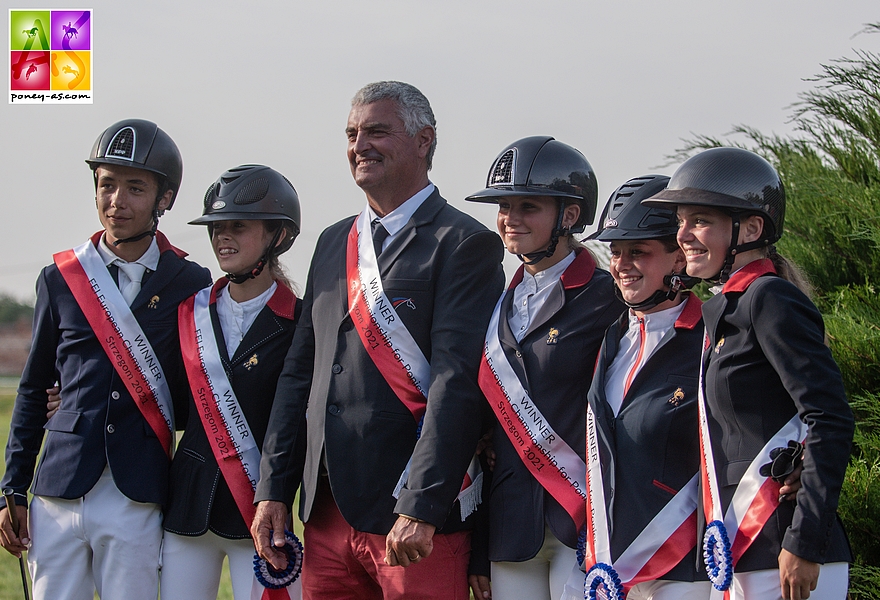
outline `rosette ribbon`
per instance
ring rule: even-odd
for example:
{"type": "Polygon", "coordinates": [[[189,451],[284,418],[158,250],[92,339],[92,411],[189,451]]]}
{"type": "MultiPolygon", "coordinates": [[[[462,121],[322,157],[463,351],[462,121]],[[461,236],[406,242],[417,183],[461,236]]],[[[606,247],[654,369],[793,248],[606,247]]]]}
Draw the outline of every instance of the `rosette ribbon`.
{"type": "MultiPolygon", "coordinates": [[[[255,552],[254,565],[254,571],[257,581],[267,589],[281,589],[289,586],[298,579],[302,569],[303,555],[303,547],[300,541],[292,532],[285,530],[285,544],[281,549],[287,555],[287,567],[282,570],[277,570],[255,552]]],[[[269,535],[271,540],[272,531],[269,535]]]]}

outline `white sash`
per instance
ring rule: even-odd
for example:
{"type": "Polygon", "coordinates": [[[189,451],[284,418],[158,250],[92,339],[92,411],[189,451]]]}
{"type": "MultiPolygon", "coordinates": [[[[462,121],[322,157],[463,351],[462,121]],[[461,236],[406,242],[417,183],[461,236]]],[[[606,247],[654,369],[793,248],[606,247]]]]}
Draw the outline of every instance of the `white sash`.
{"type": "MultiPolygon", "coordinates": [[[[353,224],[348,236],[346,261],[350,315],[366,351],[391,388],[412,414],[420,429],[426,407],[431,371],[430,364],[385,294],[369,227],[368,209],[364,208],[353,224]]],[[[459,495],[462,521],[474,510],[480,501],[482,474],[475,456],[471,462],[459,495]]],[[[407,481],[412,461],[411,456],[392,494],[397,498],[407,481]]]]}
{"type": "MultiPolygon", "coordinates": [[[[704,386],[705,351],[701,363],[698,407],[700,427],[701,469],[703,493],[702,504],[707,523],[707,531],[718,532],[719,528],[712,528],[712,522],[723,522],[723,530],[727,537],[727,557],[715,556],[715,560],[730,560],[731,576],[739,559],[754,540],[778,506],[778,497],[781,484],[760,474],[760,467],[771,461],[770,453],[774,448],[787,446],[789,440],[804,442],[808,429],[796,414],[775,434],[768,441],[752,461],[738,484],[730,504],[723,515],[716,468],[708,423],[704,386]]],[[[713,581],[712,598],[736,598],[735,589],[731,587],[729,578],[718,577],[718,584],[713,581]]],[[[722,548],[719,540],[718,548],[722,548]]]]}
{"type": "Polygon", "coordinates": [[[55,262],[109,359],[147,421],[170,456],[173,451],[171,440],[174,430],[172,398],[162,367],[146,336],[108,271],[92,240],[75,248],[55,255],[55,262]]]}
{"type": "MultiPolygon", "coordinates": [[[[695,511],[697,506],[697,474],[665,505],[616,560],[612,560],[609,525],[607,515],[597,430],[592,407],[587,406],[587,490],[587,530],[584,565],[587,571],[586,580],[579,568],[575,567],[565,587],[565,598],[585,598],[590,585],[598,579],[606,581],[606,592],[611,599],[621,597],[632,587],[641,582],[659,578],[679,563],[695,545],[696,535],[695,511]]],[[[639,499],[625,498],[620,502],[635,501],[639,499]]]]}
{"type": "MultiPolygon", "coordinates": [[[[255,515],[254,494],[258,478],[261,453],[220,359],[220,354],[209,309],[212,285],[203,289],[182,304],[180,310],[181,348],[195,404],[214,456],[245,523],[250,526],[255,515]]],[[[251,600],[288,600],[301,598],[301,583],[297,581],[287,587],[272,589],[263,586],[254,575],[251,587],[251,600]]]]}
{"type": "Polygon", "coordinates": [[[480,385],[503,430],[525,465],[536,479],[565,509],[579,531],[584,523],[584,502],[587,498],[585,478],[586,464],[579,456],[552,427],[531,398],[508,361],[500,342],[498,333],[505,293],[499,300],[491,317],[485,341],[484,353],[480,371],[480,385]]]}

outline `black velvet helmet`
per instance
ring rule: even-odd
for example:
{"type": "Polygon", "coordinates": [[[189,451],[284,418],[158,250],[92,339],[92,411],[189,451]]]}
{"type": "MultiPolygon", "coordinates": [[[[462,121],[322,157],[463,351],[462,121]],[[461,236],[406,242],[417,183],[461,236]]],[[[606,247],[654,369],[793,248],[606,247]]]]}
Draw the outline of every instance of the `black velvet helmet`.
{"type": "Polygon", "coordinates": [[[155,173],[164,179],[168,188],[172,190],[173,194],[167,210],[172,208],[182,181],[183,171],[183,162],[177,146],[171,138],[153,122],[140,119],[128,119],[116,123],[107,128],[96,140],[86,161],[94,171],[102,164],[112,164],[141,169],[155,173]]]}
{"type": "Polygon", "coordinates": [[[494,161],[488,173],[486,188],[467,197],[468,201],[497,203],[499,198],[513,196],[548,196],[563,199],[563,204],[571,204],[564,199],[573,199],[581,208],[578,221],[568,231],[577,234],[594,221],[598,197],[598,188],[595,173],[584,155],[576,149],[549,136],[533,136],[516,141],[504,149],[494,161]]]}
{"type": "Polygon", "coordinates": [[[654,239],[675,236],[678,229],[677,218],[674,210],[665,206],[644,206],[641,201],[652,196],[665,188],[671,178],[661,175],[646,175],[641,177],[633,178],[622,185],[612,194],[604,208],[600,222],[601,228],[588,238],[604,241],[623,240],[654,239]]]}
{"type": "Polygon", "coordinates": [[[203,215],[189,223],[196,225],[209,225],[213,222],[233,220],[283,220],[288,222],[288,234],[279,246],[275,247],[274,254],[278,255],[289,250],[300,230],[301,210],[298,194],[292,185],[283,175],[266,165],[246,164],[227,170],[207,189],[204,199],[203,215]]]}

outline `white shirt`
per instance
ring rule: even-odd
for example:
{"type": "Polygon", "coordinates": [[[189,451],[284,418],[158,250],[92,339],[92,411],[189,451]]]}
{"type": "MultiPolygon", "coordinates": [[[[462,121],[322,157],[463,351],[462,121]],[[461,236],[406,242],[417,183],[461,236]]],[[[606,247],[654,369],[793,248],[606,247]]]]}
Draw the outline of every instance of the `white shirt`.
{"type": "Polygon", "coordinates": [[[383,251],[410,220],[416,211],[435,190],[434,184],[429,182],[427,186],[418,192],[398,207],[383,217],[379,217],[372,208],[368,205],[368,210],[369,222],[371,223],[378,218],[380,222],[389,234],[382,246],[383,251]]]}
{"type": "Polygon", "coordinates": [[[217,311],[227,350],[227,354],[231,358],[247,332],[253,324],[258,314],[266,305],[277,288],[277,282],[273,281],[271,286],[259,296],[241,303],[235,301],[230,295],[228,286],[224,286],[217,294],[217,311]]]}
{"type": "MultiPolygon", "coordinates": [[[[154,236],[147,250],[135,261],[130,264],[138,264],[143,267],[145,273],[156,271],[161,254],[154,236]]],[[[120,265],[127,265],[131,263],[117,256],[107,244],[104,234],[102,235],[99,243],[96,247],[106,266],[113,264],[120,265]]],[[[120,290],[124,290],[131,282],[128,276],[121,267],[118,271],[117,281],[117,285],[120,290]]]]}
{"type": "Polygon", "coordinates": [[[628,329],[620,341],[617,354],[608,368],[605,383],[606,400],[616,415],[620,412],[628,386],[627,382],[631,382],[657,348],[661,340],[674,325],[687,303],[686,300],[680,304],[671,308],[639,317],[630,309],[628,329]]]}
{"type": "Polygon", "coordinates": [[[572,251],[564,259],[552,266],[539,272],[533,276],[524,270],[523,279],[516,287],[513,292],[513,300],[511,310],[508,315],[508,323],[517,341],[521,341],[527,332],[533,318],[550,294],[553,287],[570,264],[574,261],[576,254],[572,251]]]}

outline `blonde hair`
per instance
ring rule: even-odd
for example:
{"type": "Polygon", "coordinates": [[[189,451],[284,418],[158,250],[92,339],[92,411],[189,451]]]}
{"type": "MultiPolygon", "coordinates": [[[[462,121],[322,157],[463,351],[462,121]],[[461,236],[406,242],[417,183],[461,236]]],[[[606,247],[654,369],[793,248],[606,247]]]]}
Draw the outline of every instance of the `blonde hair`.
{"type": "Polygon", "coordinates": [[[809,298],[813,298],[814,289],[802,269],[794,262],[779,253],[774,245],[770,245],[764,251],[765,258],[769,258],[772,262],[778,276],[792,283],[809,298]]]}

